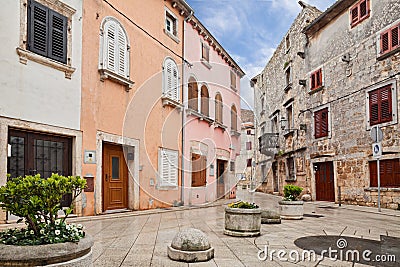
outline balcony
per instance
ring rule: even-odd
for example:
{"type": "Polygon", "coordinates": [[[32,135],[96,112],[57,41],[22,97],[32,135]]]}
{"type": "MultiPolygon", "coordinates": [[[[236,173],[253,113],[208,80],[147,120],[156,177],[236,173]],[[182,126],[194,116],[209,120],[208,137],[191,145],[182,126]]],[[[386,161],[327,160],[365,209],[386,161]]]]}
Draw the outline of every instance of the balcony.
{"type": "Polygon", "coordinates": [[[271,153],[274,153],[275,148],[278,148],[279,146],[279,142],[278,144],[279,138],[279,134],[277,133],[266,133],[259,137],[259,147],[260,153],[264,154],[265,155],[271,155],[271,153]]]}

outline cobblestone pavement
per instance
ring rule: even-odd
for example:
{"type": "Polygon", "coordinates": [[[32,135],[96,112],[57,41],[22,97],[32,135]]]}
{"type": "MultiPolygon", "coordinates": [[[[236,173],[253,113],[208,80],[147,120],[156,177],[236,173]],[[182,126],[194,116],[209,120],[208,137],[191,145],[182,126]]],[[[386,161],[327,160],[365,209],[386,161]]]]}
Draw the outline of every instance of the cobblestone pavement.
{"type": "MultiPolygon", "coordinates": [[[[320,260],[318,255],[317,260],[303,261],[291,260],[285,261],[279,260],[276,255],[271,259],[261,261],[258,257],[258,252],[268,247],[269,253],[273,250],[283,250],[287,253],[284,258],[288,259],[291,250],[296,250],[301,254],[302,250],[293,242],[300,237],[339,235],[350,238],[379,240],[381,235],[387,235],[400,238],[400,211],[384,210],[380,213],[374,208],[351,206],[338,207],[337,204],[325,202],[311,202],[305,204],[305,216],[303,220],[283,220],[281,224],[262,225],[261,236],[254,238],[237,238],[223,235],[224,221],[224,204],[227,200],[217,203],[213,206],[189,209],[158,210],[82,218],[77,218],[73,220],[84,224],[87,233],[94,237],[95,243],[93,250],[94,266],[226,266],[230,267],[243,266],[381,266],[377,263],[366,265],[343,261],[334,261],[327,259],[320,260]],[[193,227],[201,230],[206,233],[211,244],[215,249],[215,258],[209,262],[189,264],[172,261],[167,257],[167,248],[177,231],[187,227],[193,227]]],[[[277,210],[280,197],[259,193],[250,193],[246,191],[238,190],[238,198],[259,204],[261,208],[277,210]]]]}

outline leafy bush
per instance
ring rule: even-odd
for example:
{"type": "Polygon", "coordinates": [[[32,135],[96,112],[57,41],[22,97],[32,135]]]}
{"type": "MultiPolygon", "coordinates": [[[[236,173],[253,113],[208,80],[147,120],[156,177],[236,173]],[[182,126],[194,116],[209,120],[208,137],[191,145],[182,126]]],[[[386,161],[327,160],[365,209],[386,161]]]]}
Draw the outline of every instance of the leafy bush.
{"type": "Polygon", "coordinates": [[[284,188],[283,193],[284,191],[284,200],[289,201],[293,201],[297,200],[303,190],[304,189],[300,187],[295,185],[285,185],[284,188]]]}
{"type": "Polygon", "coordinates": [[[228,204],[228,207],[230,208],[234,208],[251,209],[255,209],[260,207],[254,203],[245,202],[243,201],[238,201],[240,202],[236,202],[228,204]]]}
{"type": "Polygon", "coordinates": [[[0,207],[21,218],[18,222],[24,220],[28,229],[14,229],[0,234],[0,242],[7,244],[18,244],[22,245],[55,243],[72,241],[77,242],[79,238],[84,236],[84,232],[76,227],[70,226],[65,223],[66,218],[73,212],[73,205],[64,210],[65,215],[62,219],[58,219],[58,212],[62,209],[61,202],[63,195],[68,194],[72,194],[72,200],[75,200],[77,196],[81,194],[86,185],[86,180],[79,177],[71,176],[66,177],[56,174],[52,174],[52,176],[46,179],[40,177],[40,175],[20,177],[10,179],[4,186],[0,187],[0,207]]]}

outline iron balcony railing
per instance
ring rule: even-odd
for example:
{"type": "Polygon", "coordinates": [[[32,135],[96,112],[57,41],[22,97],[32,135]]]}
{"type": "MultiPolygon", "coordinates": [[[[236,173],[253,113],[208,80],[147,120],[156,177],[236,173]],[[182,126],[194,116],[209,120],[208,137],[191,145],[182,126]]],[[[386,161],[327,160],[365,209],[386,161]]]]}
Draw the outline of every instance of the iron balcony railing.
{"type": "Polygon", "coordinates": [[[272,150],[279,147],[279,134],[277,133],[264,133],[263,135],[259,137],[259,147],[260,153],[265,154],[270,154],[267,152],[271,152],[271,150],[272,150]]]}

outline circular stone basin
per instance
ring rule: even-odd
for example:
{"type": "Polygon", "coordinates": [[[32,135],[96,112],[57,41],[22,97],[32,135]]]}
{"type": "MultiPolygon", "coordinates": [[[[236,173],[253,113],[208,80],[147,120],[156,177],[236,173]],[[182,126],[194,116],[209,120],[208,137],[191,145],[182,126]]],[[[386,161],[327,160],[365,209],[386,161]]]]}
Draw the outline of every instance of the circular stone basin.
{"type": "Polygon", "coordinates": [[[178,261],[189,262],[195,262],[208,261],[214,257],[214,250],[211,246],[206,235],[201,231],[197,229],[192,228],[188,228],[178,232],[172,241],[171,246],[168,246],[168,255],[170,259],[178,261]]]}

